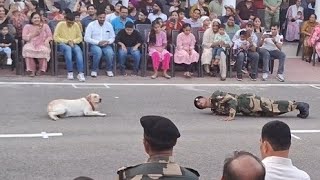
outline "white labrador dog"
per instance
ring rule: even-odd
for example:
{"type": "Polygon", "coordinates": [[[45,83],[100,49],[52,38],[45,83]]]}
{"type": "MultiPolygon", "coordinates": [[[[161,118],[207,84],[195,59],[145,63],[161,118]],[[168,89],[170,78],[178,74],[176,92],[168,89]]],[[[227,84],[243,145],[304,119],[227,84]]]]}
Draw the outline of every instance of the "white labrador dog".
{"type": "Polygon", "coordinates": [[[80,116],[106,116],[106,114],[101,113],[98,111],[96,111],[96,107],[97,109],[99,102],[100,104],[102,100],[98,94],[94,94],[92,93],[85,97],[79,99],[71,100],[63,99],[59,99],[51,101],[48,105],[47,110],[49,117],[53,120],[58,120],[60,116],[61,117],[80,116]]]}

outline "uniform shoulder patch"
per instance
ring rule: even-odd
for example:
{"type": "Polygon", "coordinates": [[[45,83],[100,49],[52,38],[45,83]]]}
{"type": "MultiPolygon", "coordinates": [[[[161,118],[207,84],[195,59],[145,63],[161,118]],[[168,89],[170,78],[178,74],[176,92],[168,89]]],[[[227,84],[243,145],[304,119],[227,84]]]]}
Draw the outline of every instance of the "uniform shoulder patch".
{"type": "Polygon", "coordinates": [[[120,168],[117,170],[117,174],[118,174],[124,171],[138,166],[142,164],[137,164],[139,165],[129,166],[124,166],[120,168]]]}

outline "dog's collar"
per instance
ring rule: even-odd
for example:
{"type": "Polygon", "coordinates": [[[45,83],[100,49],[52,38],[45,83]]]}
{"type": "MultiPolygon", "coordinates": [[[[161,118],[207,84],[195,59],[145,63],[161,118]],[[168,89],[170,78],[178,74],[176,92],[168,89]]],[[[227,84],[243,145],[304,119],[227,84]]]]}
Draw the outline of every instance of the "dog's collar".
{"type": "Polygon", "coordinates": [[[89,103],[92,109],[92,111],[95,111],[95,108],[93,104],[92,105],[92,101],[91,103],[88,99],[86,99],[89,103]]]}

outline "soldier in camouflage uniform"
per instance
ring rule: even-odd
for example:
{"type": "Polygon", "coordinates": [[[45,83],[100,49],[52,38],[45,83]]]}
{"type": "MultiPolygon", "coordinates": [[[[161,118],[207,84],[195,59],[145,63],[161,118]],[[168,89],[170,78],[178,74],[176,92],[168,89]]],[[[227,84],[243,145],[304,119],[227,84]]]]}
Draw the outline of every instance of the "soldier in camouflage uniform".
{"type": "Polygon", "coordinates": [[[148,162],[134,166],[120,168],[117,173],[118,173],[118,180],[150,180],[154,179],[167,180],[198,180],[200,175],[197,171],[189,168],[185,168],[180,166],[174,162],[172,156],[173,148],[176,144],[177,140],[180,136],[179,131],[172,121],[166,118],[158,116],[145,116],[140,119],[141,124],[144,129],[144,137],[143,142],[146,152],[149,156],[148,162]]]}
{"type": "Polygon", "coordinates": [[[307,118],[309,114],[309,104],[303,102],[287,101],[282,100],[276,101],[266,98],[257,96],[253,94],[240,94],[240,95],[219,91],[215,91],[210,98],[206,98],[202,96],[199,96],[194,99],[194,105],[199,109],[211,108],[212,112],[218,115],[229,115],[225,120],[229,121],[234,119],[237,113],[242,113],[243,115],[254,116],[261,116],[270,117],[279,115],[296,110],[298,110],[301,112],[296,116],[302,118],[307,118]]]}

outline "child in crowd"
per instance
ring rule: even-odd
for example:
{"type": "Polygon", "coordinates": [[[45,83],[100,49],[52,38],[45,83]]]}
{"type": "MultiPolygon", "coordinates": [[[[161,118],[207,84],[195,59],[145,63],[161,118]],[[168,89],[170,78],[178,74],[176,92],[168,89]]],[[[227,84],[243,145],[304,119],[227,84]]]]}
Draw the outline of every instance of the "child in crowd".
{"type": "Polygon", "coordinates": [[[300,24],[301,23],[303,22],[303,15],[302,11],[298,11],[297,14],[296,19],[296,23],[300,24]]]}
{"type": "Polygon", "coordinates": [[[181,3],[181,1],[179,0],[173,0],[172,5],[169,9],[170,14],[172,11],[178,11],[180,7],[181,3]]]}
{"type": "Polygon", "coordinates": [[[166,31],[166,24],[163,22],[162,18],[159,17],[155,19],[156,22],[160,24],[161,29],[164,31],[166,31]]]}
{"type": "Polygon", "coordinates": [[[245,58],[244,60],[242,69],[243,73],[247,73],[246,67],[247,65],[247,52],[249,48],[250,43],[248,42],[247,37],[247,32],[244,30],[240,32],[240,38],[235,41],[233,47],[233,51],[234,57],[232,61],[231,60],[231,65],[234,65],[237,57],[241,52],[244,53],[245,58]]]}
{"type": "Polygon", "coordinates": [[[211,62],[211,66],[213,69],[213,74],[211,75],[216,76],[218,73],[218,67],[220,60],[221,52],[225,51],[225,49],[224,44],[228,44],[230,45],[232,44],[231,40],[229,36],[225,31],[225,25],[223,24],[222,23],[219,27],[219,32],[214,38],[213,42],[215,43],[219,43],[219,46],[214,47],[212,51],[213,59],[211,62]]]}
{"type": "Polygon", "coordinates": [[[74,12],[75,19],[75,23],[77,23],[80,28],[81,32],[83,32],[83,29],[81,21],[81,16],[80,12],[74,12]]]}
{"type": "Polygon", "coordinates": [[[0,52],[4,52],[7,56],[7,65],[11,65],[13,60],[12,61],[11,54],[11,46],[14,42],[14,41],[13,37],[9,34],[9,30],[8,26],[2,26],[0,37],[0,52]]]}
{"type": "Polygon", "coordinates": [[[155,20],[152,24],[152,28],[150,32],[148,41],[149,45],[149,54],[151,57],[153,65],[154,73],[150,78],[154,79],[158,77],[158,70],[160,63],[162,63],[163,75],[165,78],[169,79],[172,77],[167,74],[167,72],[169,68],[170,61],[172,54],[170,53],[166,50],[167,44],[167,39],[166,32],[164,32],[161,28],[161,24],[155,20]]]}
{"type": "Polygon", "coordinates": [[[194,63],[198,62],[199,58],[199,53],[198,53],[194,50],[196,41],[195,36],[192,34],[191,29],[191,25],[187,23],[185,24],[184,24],[182,28],[182,32],[177,36],[177,45],[176,50],[174,56],[174,62],[178,64],[184,64],[185,66],[185,71],[184,76],[188,78],[192,78],[192,68],[194,63]]]}

